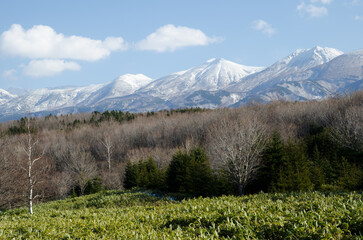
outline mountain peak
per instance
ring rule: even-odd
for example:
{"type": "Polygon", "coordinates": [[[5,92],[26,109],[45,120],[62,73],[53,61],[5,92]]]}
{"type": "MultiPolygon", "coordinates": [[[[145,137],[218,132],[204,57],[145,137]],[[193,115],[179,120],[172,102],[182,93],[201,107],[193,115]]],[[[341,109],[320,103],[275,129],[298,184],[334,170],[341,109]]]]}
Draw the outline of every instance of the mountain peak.
{"type": "Polygon", "coordinates": [[[317,46],[307,51],[313,52],[316,55],[318,55],[326,61],[324,62],[327,62],[338,56],[343,54],[343,52],[337,49],[327,47],[323,47],[317,46]]]}
{"type": "Polygon", "coordinates": [[[207,59],[206,63],[211,63],[217,60],[217,58],[212,58],[208,60],[207,59]]]}
{"type": "Polygon", "coordinates": [[[222,58],[212,58],[208,60],[207,59],[206,63],[211,64],[217,64],[223,62],[230,62],[222,58]]]}
{"type": "Polygon", "coordinates": [[[318,45],[314,47],[309,50],[320,51],[324,49],[324,47],[319,46],[318,46],[318,45]]]}
{"type": "Polygon", "coordinates": [[[154,80],[142,74],[124,74],[107,83],[87,86],[50,89],[45,88],[23,92],[15,89],[9,92],[0,89],[0,120],[10,119],[23,113],[25,109],[35,112],[50,112],[55,113],[90,109],[101,110],[120,109],[127,111],[151,111],[170,108],[198,106],[209,108],[231,106],[237,102],[244,103],[252,99],[260,99],[265,102],[276,99],[295,100],[320,99],[336,92],[351,91],[363,88],[363,75],[362,71],[363,61],[363,49],[340,56],[342,52],[336,49],[316,46],[309,49],[299,49],[283,59],[266,68],[246,66],[220,58],[213,58],[195,67],[154,80]]]}
{"type": "Polygon", "coordinates": [[[150,78],[146,76],[143,74],[136,74],[126,73],[128,74],[124,74],[118,77],[116,80],[121,79],[130,79],[145,78],[150,78]]]}
{"type": "Polygon", "coordinates": [[[332,48],[316,46],[309,49],[299,49],[294,52],[288,56],[277,62],[275,65],[284,66],[291,68],[297,68],[295,69],[305,70],[330,61],[336,57],[342,55],[343,53],[342,51],[332,48]]]}
{"type": "Polygon", "coordinates": [[[193,92],[196,91],[217,91],[229,86],[231,84],[239,81],[248,75],[255,73],[264,69],[263,67],[256,67],[246,66],[229,61],[222,58],[213,58],[198,66],[184,71],[183,71],[172,74],[156,80],[140,90],[142,93],[153,91],[153,97],[157,96],[162,99],[168,98],[175,98],[175,96],[193,92]]]}
{"type": "Polygon", "coordinates": [[[118,92],[118,95],[123,95],[128,93],[124,91],[126,90],[130,93],[132,93],[141,87],[142,87],[148,84],[153,80],[143,74],[124,74],[115,79],[110,85],[109,87],[111,87],[113,92],[118,92]]]}
{"type": "Polygon", "coordinates": [[[14,95],[3,89],[0,89],[0,103],[2,104],[11,99],[15,98],[17,96],[15,95],[14,95]]]}
{"type": "Polygon", "coordinates": [[[248,66],[240,64],[227,60],[223,58],[213,58],[208,60],[203,64],[199,67],[205,68],[203,67],[209,68],[213,68],[215,67],[221,69],[229,68],[227,69],[233,68],[237,70],[238,71],[237,69],[243,70],[245,73],[244,75],[248,75],[257,72],[261,71],[266,67],[262,67],[248,66]]]}

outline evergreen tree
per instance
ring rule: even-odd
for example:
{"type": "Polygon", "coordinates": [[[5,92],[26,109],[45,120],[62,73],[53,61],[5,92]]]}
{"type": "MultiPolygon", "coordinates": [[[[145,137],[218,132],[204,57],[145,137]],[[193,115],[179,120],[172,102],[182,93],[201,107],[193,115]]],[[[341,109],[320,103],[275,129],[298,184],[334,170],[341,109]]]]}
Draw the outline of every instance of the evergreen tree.
{"type": "Polygon", "coordinates": [[[99,192],[103,190],[102,181],[103,181],[102,178],[98,177],[95,177],[95,178],[89,181],[88,182],[84,192],[84,194],[91,194],[99,192]]]}
{"type": "Polygon", "coordinates": [[[179,151],[174,155],[167,171],[167,183],[169,191],[173,192],[186,193],[195,196],[206,196],[212,193],[211,188],[212,190],[211,182],[212,184],[212,173],[206,153],[200,148],[193,148],[190,153],[179,151]]]}
{"type": "Polygon", "coordinates": [[[318,149],[317,145],[314,146],[312,161],[311,162],[311,177],[310,177],[313,184],[315,190],[321,190],[322,188],[322,186],[325,182],[325,176],[323,168],[323,164],[325,161],[323,162],[318,149]]]}
{"type": "Polygon", "coordinates": [[[193,148],[190,153],[190,163],[186,167],[186,178],[185,182],[186,186],[186,191],[192,195],[197,196],[201,195],[202,196],[206,196],[211,194],[212,171],[210,167],[208,158],[205,152],[200,148],[193,148]]]}
{"type": "Polygon", "coordinates": [[[155,161],[151,158],[153,157],[149,157],[147,161],[144,163],[148,174],[148,179],[149,181],[146,187],[152,189],[157,189],[161,184],[162,179],[160,177],[160,172],[156,165],[155,161]]]}
{"type": "Polygon", "coordinates": [[[360,169],[355,166],[355,164],[352,164],[348,162],[346,158],[342,157],[340,167],[340,172],[338,180],[338,186],[343,190],[352,190],[356,189],[360,182],[362,177],[360,169]]]}
{"type": "Polygon", "coordinates": [[[304,145],[300,143],[289,143],[285,146],[284,153],[282,160],[282,164],[280,167],[279,173],[277,181],[273,183],[274,191],[305,191],[313,189],[313,185],[310,178],[310,173],[309,162],[307,156],[305,152],[304,145]]]}
{"type": "Polygon", "coordinates": [[[123,184],[125,189],[130,189],[137,186],[138,178],[138,170],[137,165],[133,165],[130,160],[129,162],[128,160],[125,170],[125,175],[124,182],[123,184]]]}
{"type": "Polygon", "coordinates": [[[137,166],[137,185],[138,187],[147,188],[147,187],[149,184],[149,173],[147,167],[147,166],[143,160],[141,158],[137,166]]]}
{"type": "Polygon", "coordinates": [[[167,172],[167,183],[169,191],[174,192],[184,192],[185,194],[185,180],[187,168],[188,163],[190,162],[190,158],[186,152],[182,152],[180,149],[176,154],[173,155],[172,160],[169,165],[167,172]]]}
{"type": "Polygon", "coordinates": [[[258,191],[262,190],[267,191],[272,191],[274,187],[273,185],[280,181],[282,176],[279,176],[282,174],[280,170],[283,164],[284,150],[284,144],[281,139],[280,135],[276,132],[274,132],[270,141],[263,155],[263,160],[264,166],[261,170],[261,173],[258,178],[260,181],[259,185],[260,189],[258,191]]]}

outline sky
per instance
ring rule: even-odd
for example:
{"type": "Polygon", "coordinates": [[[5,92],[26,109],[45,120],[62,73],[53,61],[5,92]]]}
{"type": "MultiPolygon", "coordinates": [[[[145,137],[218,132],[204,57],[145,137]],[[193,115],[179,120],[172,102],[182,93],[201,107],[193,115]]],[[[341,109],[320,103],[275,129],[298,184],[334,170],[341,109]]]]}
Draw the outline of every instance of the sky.
{"type": "Polygon", "coordinates": [[[109,82],[124,74],[143,74],[154,79],[199,65],[212,58],[222,58],[248,66],[268,66],[298,49],[307,49],[315,46],[330,47],[349,52],[363,48],[363,0],[217,0],[185,0],[181,1],[159,0],[104,0],[64,0],[60,1],[38,0],[0,1],[0,88],[7,90],[13,88],[50,88],[62,86],[82,86],[109,82]]]}

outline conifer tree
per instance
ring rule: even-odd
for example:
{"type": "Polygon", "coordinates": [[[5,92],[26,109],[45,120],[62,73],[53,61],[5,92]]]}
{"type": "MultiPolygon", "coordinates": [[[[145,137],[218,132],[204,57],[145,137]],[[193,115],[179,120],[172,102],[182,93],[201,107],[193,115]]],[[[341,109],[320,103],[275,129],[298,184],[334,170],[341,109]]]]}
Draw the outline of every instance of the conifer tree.
{"type": "Polygon", "coordinates": [[[159,185],[161,180],[159,176],[160,174],[155,162],[152,157],[149,157],[147,161],[144,163],[147,170],[148,175],[148,179],[149,181],[146,187],[149,188],[154,189],[158,188],[159,185]]]}
{"type": "Polygon", "coordinates": [[[356,188],[360,182],[362,177],[360,169],[355,166],[355,165],[348,162],[346,158],[342,157],[340,166],[340,172],[338,180],[338,186],[344,190],[352,190],[356,188]]]}
{"type": "Polygon", "coordinates": [[[174,192],[185,192],[185,180],[187,168],[187,164],[190,162],[190,158],[186,152],[182,152],[180,149],[176,154],[173,155],[172,160],[169,165],[167,172],[167,183],[169,191],[174,192]]]}
{"type": "Polygon", "coordinates": [[[281,139],[280,135],[276,132],[274,132],[271,140],[267,146],[265,152],[264,150],[263,159],[264,166],[261,170],[261,173],[258,178],[261,179],[260,188],[263,190],[269,191],[273,190],[275,184],[279,181],[281,181],[282,176],[279,175],[283,174],[280,171],[283,163],[284,149],[284,144],[281,139]]]}
{"type": "Polygon", "coordinates": [[[212,179],[212,173],[206,153],[200,148],[193,148],[190,153],[190,164],[187,165],[186,178],[186,188],[187,192],[195,196],[199,195],[206,196],[210,194],[211,185],[212,179]]]}
{"type": "Polygon", "coordinates": [[[125,170],[125,175],[124,182],[123,184],[125,189],[130,189],[137,186],[137,181],[138,175],[137,170],[137,166],[132,164],[131,161],[128,161],[125,170]]]}
{"type": "Polygon", "coordinates": [[[311,162],[311,180],[314,186],[314,189],[317,190],[321,190],[322,186],[325,182],[325,175],[323,170],[322,159],[319,151],[317,145],[314,146],[312,161],[311,162]]]}

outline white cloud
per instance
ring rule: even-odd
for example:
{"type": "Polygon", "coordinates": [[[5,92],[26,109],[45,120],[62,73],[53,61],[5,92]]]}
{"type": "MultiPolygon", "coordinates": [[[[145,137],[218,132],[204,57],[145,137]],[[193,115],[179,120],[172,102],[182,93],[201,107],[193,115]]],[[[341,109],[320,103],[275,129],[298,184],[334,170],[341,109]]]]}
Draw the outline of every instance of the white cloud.
{"type": "Polygon", "coordinates": [[[7,69],[9,70],[5,70],[2,74],[2,77],[6,79],[13,80],[17,80],[17,79],[16,75],[17,71],[16,69],[7,69]]]}
{"type": "Polygon", "coordinates": [[[358,16],[358,15],[353,18],[357,21],[363,21],[363,17],[362,16],[358,16]]]}
{"type": "Polygon", "coordinates": [[[311,4],[306,5],[303,1],[301,4],[297,6],[297,10],[301,13],[305,13],[309,14],[310,17],[315,18],[324,16],[328,14],[328,11],[326,7],[322,6],[318,6],[311,4]]]}
{"type": "Polygon", "coordinates": [[[333,1],[331,0],[310,0],[310,2],[314,3],[329,4],[333,1]]]}
{"type": "Polygon", "coordinates": [[[109,37],[102,41],[79,36],[65,36],[60,33],[56,33],[51,27],[43,25],[36,25],[25,31],[20,24],[13,24],[10,29],[4,32],[0,36],[0,52],[7,55],[14,56],[18,56],[33,59],[39,59],[43,58],[54,59],[70,59],[92,61],[96,61],[109,56],[112,51],[121,50],[125,50],[128,46],[122,38],[109,37]]]}
{"type": "Polygon", "coordinates": [[[28,65],[24,66],[23,67],[23,74],[34,78],[45,77],[53,76],[58,74],[66,70],[68,70],[77,71],[81,69],[80,65],[74,62],[69,62],[62,60],[46,59],[42,59],[44,60],[32,60],[28,65]]]}
{"type": "Polygon", "coordinates": [[[252,28],[254,29],[262,32],[270,37],[274,34],[276,33],[276,31],[270,24],[265,21],[260,19],[261,20],[257,20],[252,23],[252,28]]]}
{"type": "Polygon", "coordinates": [[[221,40],[215,37],[211,38],[205,35],[201,30],[190,28],[183,26],[175,26],[170,24],[161,27],[154,32],[149,35],[143,40],[139,41],[136,45],[136,49],[141,50],[151,50],[159,52],[164,52],[168,51],[171,52],[177,49],[190,46],[204,46],[215,42],[221,40]]]}

